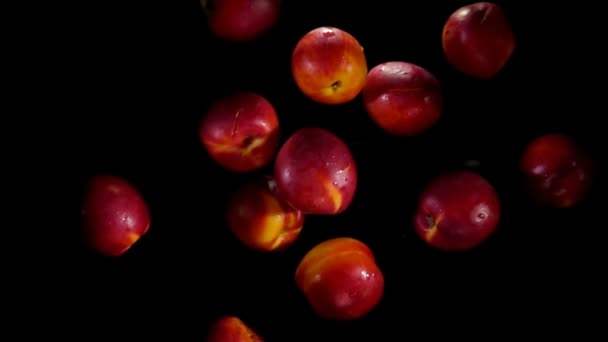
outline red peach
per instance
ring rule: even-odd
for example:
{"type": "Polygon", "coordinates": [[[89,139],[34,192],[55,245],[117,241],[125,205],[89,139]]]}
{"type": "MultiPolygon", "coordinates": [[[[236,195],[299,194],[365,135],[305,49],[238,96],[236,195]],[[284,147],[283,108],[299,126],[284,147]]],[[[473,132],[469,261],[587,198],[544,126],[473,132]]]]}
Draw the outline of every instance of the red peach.
{"type": "Polygon", "coordinates": [[[499,222],[500,214],[500,204],[498,196],[493,187],[488,181],[478,174],[470,171],[456,171],[439,176],[432,180],[425,188],[420,197],[414,223],[416,232],[427,243],[436,248],[447,251],[465,251],[476,247],[489,237],[495,230],[499,222]]]}
{"type": "Polygon", "coordinates": [[[206,114],[201,121],[199,132],[199,138],[210,156],[224,168],[233,172],[246,172],[253,171],[268,165],[271,161],[278,147],[279,141],[279,123],[277,114],[271,103],[261,95],[250,92],[239,92],[219,98],[209,106],[206,114]]]}
{"type": "Polygon", "coordinates": [[[115,257],[125,253],[148,231],[151,221],[149,210],[147,204],[142,196],[134,186],[124,179],[115,176],[101,175],[90,178],[86,184],[84,200],[82,204],[83,236],[88,246],[103,255],[115,257]]]}
{"type": "Polygon", "coordinates": [[[561,134],[546,134],[536,138],[527,145],[523,153],[520,163],[521,169],[527,181],[528,188],[538,202],[552,207],[563,208],[570,207],[581,201],[590,187],[593,169],[592,162],[590,156],[568,136],[561,134]]]}
{"type": "Polygon", "coordinates": [[[362,93],[365,107],[372,120],[380,127],[391,134],[400,135],[416,135],[428,129],[438,121],[442,111],[442,96],[438,80],[428,71],[420,66],[405,62],[393,61],[377,65],[369,72],[365,86],[362,93]]]}
{"type": "Polygon", "coordinates": [[[357,167],[348,146],[337,136],[325,129],[319,128],[301,128],[289,137],[281,147],[275,160],[274,175],[277,185],[278,194],[292,206],[308,214],[339,214],[348,208],[354,197],[357,184],[357,167]]]}
{"type": "Polygon", "coordinates": [[[361,91],[365,83],[367,72],[367,63],[363,48],[360,44],[350,33],[335,27],[319,27],[305,34],[296,45],[292,54],[291,67],[293,77],[300,90],[309,98],[322,104],[342,104],[353,100],[361,91]]]}
{"type": "Polygon", "coordinates": [[[442,44],[445,57],[451,65],[468,76],[484,79],[490,79],[502,70],[512,55],[515,48],[515,39],[510,22],[502,8],[498,4],[487,2],[477,2],[460,8],[450,15],[444,26],[442,34],[442,44]]]}
{"type": "Polygon", "coordinates": [[[275,25],[279,18],[282,4],[282,0],[201,0],[201,4],[206,14],[211,32],[220,38],[232,41],[247,41],[256,39],[266,33],[269,29],[275,25]]]}
{"type": "Polygon", "coordinates": [[[218,319],[211,324],[207,336],[207,342],[263,342],[262,338],[258,335],[239,318],[234,316],[226,316],[218,319]]]}
{"type": "Polygon", "coordinates": [[[341,237],[325,241],[312,248],[303,258],[297,268],[295,278],[298,287],[306,297],[315,313],[323,319],[338,320],[354,320],[364,316],[377,306],[381,299],[384,291],[384,279],[383,274],[377,265],[373,254],[369,247],[362,242],[353,238],[341,237]]]}
{"type": "Polygon", "coordinates": [[[233,194],[228,203],[227,218],[230,228],[234,235],[244,244],[255,250],[264,251],[282,250],[293,243],[301,231],[304,221],[304,216],[302,212],[294,208],[276,196],[276,182],[270,178],[265,180],[246,184],[233,194]]]}

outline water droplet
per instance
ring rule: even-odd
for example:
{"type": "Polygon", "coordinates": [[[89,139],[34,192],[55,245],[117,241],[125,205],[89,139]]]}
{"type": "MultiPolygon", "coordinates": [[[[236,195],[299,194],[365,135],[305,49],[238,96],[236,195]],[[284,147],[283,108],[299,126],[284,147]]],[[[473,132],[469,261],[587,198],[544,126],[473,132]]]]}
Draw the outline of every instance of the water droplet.
{"type": "Polygon", "coordinates": [[[323,34],[324,37],[331,37],[335,36],[335,32],[333,30],[329,29],[325,29],[322,34],[323,34]]]}

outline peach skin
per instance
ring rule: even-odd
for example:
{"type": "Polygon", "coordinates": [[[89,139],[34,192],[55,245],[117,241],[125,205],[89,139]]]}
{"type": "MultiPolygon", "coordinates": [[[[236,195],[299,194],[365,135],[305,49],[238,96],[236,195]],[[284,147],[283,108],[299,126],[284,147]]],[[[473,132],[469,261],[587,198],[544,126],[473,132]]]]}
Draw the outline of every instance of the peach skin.
{"type": "Polygon", "coordinates": [[[263,179],[244,185],[233,194],[228,203],[227,218],[232,233],[237,237],[239,241],[251,248],[260,251],[272,251],[284,249],[293,243],[298,236],[304,224],[304,216],[302,212],[292,207],[276,195],[276,183],[270,178],[263,179]]]}
{"type": "Polygon", "coordinates": [[[339,214],[348,208],[354,197],[357,184],[357,168],[349,147],[338,137],[329,131],[321,128],[301,128],[289,137],[281,147],[275,160],[274,171],[278,195],[291,205],[307,214],[339,214]]]}
{"type": "Polygon", "coordinates": [[[262,168],[270,163],[278,147],[279,139],[279,123],[277,114],[271,103],[259,94],[248,92],[239,92],[222,97],[211,104],[201,122],[199,129],[199,139],[211,157],[224,168],[233,172],[249,172],[262,168]]]}
{"type": "Polygon", "coordinates": [[[106,175],[90,177],[85,190],[85,196],[82,205],[83,235],[87,244],[102,255],[111,256],[120,256],[129,250],[148,231],[151,222],[150,213],[146,201],[135,187],[124,179],[118,177],[106,175]]]}
{"type": "Polygon", "coordinates": [[[342,104],[353,100],[361,91],[365,83],[367,72],[367,63],[363,48],[357,40],[349,33],[334,27],[319,27],[305,34],[298,42],[292,54],[291,67],[293,77],[300,90],[308,97],[317,102],[325,104],[342,104]]]}
{"type": "Polygon", "coordinates": [[[594,168],[591,158],[586,151],[576,144],[572,138],[563,134],[554,134],[544,134],[530,141],[525,148],[520,161],[520,168],[525,178],[529,192],[538,203],[555,208],[565,208],[572,207],[583,199],[590,187],[594,168]]]}
{"type": "Polygon", "coordinates": [[[442,32],[442,45],[445,57],[453,67],[466,75],[480,79],[490,79],[502,70],[512,56],[516,44],[511,25],[504,11],[499,5],[489,2],[477,2],[459,8],[447,19],[442,32]]]}
{"type": "Polygon", "coordinates": [[[235,316],[226,316],[218,319],[210,326],[206,341],[209,342],[263,342],[262,338],[249,327],[239,318],[235,316]]]}
{"type": "Polygon", "coordinates": [[[495,231],[500,219],[500,204],[498,196],[492,185],[479,174],[469,171],[455,171],[440,175],[431,180],[421,193],[414,222],[416,232],[429,246],[446,251],[467,251],[479,245],[495,231]]]}
{"type": "Polygon", "coordinates": [[[323,319],[332,320],[356,320],[367,314],[379,304],[384,291],[384,277],[376,263],[371,250],[362,242],[352,238],[342,237],[324,241],[311,249],[303,258],[297,268],[295,275],[295,280],[299,289],[305,296],[316,314],[323,319]]]}
{"type": "Polygon", "coordinates": [[[390,61],[375,66],[369,73],[363,92],[364,105],[371,119],[381,128],[387,132],[396,135],[416,135],[422,133],[432,127],[439,119],[443,109],[441,89],[437,78],[425,69],[415,64],[398,61],[390,61]]]}

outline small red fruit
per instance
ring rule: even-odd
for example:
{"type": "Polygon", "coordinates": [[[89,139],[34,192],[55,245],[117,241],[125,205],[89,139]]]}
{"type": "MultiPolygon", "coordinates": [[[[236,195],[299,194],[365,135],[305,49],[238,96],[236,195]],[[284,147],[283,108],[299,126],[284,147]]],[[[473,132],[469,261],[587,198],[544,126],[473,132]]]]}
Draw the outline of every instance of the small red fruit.
{"type": "Polygon", "coordinates": [[[363,92],[364,104],[369,115],[376,124],[389,133],[397,135],[414,135],[424,132],[437,122],[442,112],[442,96],[438,80],[428,71],[420,66],[405,62],[392,61],[377,65],[369,72],[363,92]]]}
{"type": "Polygon", "coordinates": [[[279,18],[282,4],[282,0],[201,0],[201,4],[206,13],[210,30],[218,37],[231,41],[249,41],[260,37],[276,24],[279,18]]]}
{"type": "Polygon", "coordinates": [[[308,97],[317,102],[325,104],[342,104],[353,100],[361,91],[365,83],[367,72],[367,63],[363,48],[360,44],[350,33],[335,27],[319,27],[305,34],[296,45],[292,54],[291,67],[293,77],[300,90],[308,97]]]}
{"type": "Polygon", "coordinates": [[[470,171],[458,171],[448,173],[437,177],[428,184],[421,194],[414,222],[415,230],[422,239],[431,246],[446,251],[464,251],[474,248],[488,238],[495,230],[499,222],[500,214],[500,204],[498,196],[493,187],[488,181],[478,174],[470,171]]]}
{"type": "Polygon", "coordinates": [[[551,207],[562,208],[570,207],[581,201],[589,189],[591,184],[593,168],[590,156],[568,136],[561,134],[546,134],[536,138],[527,145],[523,153],[520,163],[521,169],[527,181],[527,185],[533,196],[538,202],[551,207]]]}
{"type": "Polygon", "coordinates": [[[331,320],[354,320],[364,316],[377,306],[381,299],[384,291],[384,279],[383,274],[377,265],[372,252],[364,243],[352,238],[342,237],[325,241],[312,248],[303,258],[297,268],[295,278],[298,287],[306,297],[315,313],[321,318],[331,320]]]}
{"type": "Polygon", "coordinates": [[[209,342],[263,342],[262,338],[258,335],[239,318],[234,316],[226,316],[218,319],[211,324],[206,341],[209,342]]]}
{"type": "Polygon", "coordinates": [[[120,256],[128,250],[148,231],[151,221],[148,207],[144,199],[135,187],[124,179],[113,176],[93,176],[86,185],[84,200],[82,206],[82,212],[84,235],[87,245],[104,256],[120,256]]]}
{"type": "Polygon", "coordinates": [[[348,146],[338,137],[329,131],[321,128],[301,128],[289,137],[280,149],[275,160],[274,175],[277,185],[277,194],[291,205],[307,214],[338,214],[347,209],[354,197],[357,184],[357,167],[348,146]]]}
{"type": "Polygon", "coordinates": [[[201,121],[199,132],[199,139],[211,157],[224,168],[233,172],[247,172],[256,170],[265,166],[270,163],[278,147],[279,141],[279,123],[277,114],[271,103],[261,95],[250,92],[239,92],[217,99],[208,109],[206,114],[201,121]]]}
{"type": "Polygon", "coordinates": [[[304,223],[304,216],[302,212],[294,208],[276,196],[276,183],[271,179],[264,179],[264,181],[253,182],[245,185],[232,195],[228,204],[227,215],[229,226],[234,235],[244,244],[255,250],[264,251],[282,250],[292,244],[298,236],[304,223]]]}
{"type": "Polygon", "coordinates": [[[442,44],[445,57],[451,65],[468,76],[484,79],[489,79],[495,76],[506,64],[511,57],[515,48],[515,37],[510,23],[504,11],[499,5],[489,2],[479,2],[460,7],[447,20],[444,26],[442,36],[442,44]]]}

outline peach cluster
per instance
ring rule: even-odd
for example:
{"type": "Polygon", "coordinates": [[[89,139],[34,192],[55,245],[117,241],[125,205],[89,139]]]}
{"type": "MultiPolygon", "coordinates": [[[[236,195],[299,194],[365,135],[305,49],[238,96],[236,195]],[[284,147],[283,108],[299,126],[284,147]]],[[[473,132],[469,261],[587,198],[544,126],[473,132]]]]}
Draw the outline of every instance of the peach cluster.
{"type": "MultiPolygon", "coordinates": [[[[229,172],[240,173],[257,171],[273,163],[272,174],[244,186],[232,194],[226,206],[226,225],[241,244],[261,252],[271,252],[284,249],[294,244],[305,225],[305,215],[339,215],[349,208],[356,194],[359,168],[347,142],[323,127],[303,127],[284,139],[280,135],[280,115],[270,101],[254,91],[229,94],[212,102],[200,122],[199,140],[211,158],[229,172]]],[[[362,44],[351,34],[339,28],[324,25],[306,32],[295,45],[291,58],[291,72],[296,85],[303,95],[312,101],[331,106],[345,104],[360,96],[370,120],[388,134],[406,136],[423,134],[439,121],[444,107],[441,82],[430,70],[407,61],[386,61],[369,69],[362,44]]],[[[293,272],[297,287],[320,318],[338,320],[355,320],[371,312],[381,301],[384,291],[384,276],[371,248],[363,241],[340,235],[312,246],[293,272]]],[[[493,234],[501,220],[501,202],[493,184],[481,174],[473,171],[455,170],[430,179],[419,196],[417,209],[412,220],[412,229],[429,247],[452,252],[463,252],[479,246],[493,234]]],[[[495,3],[479,2],[456,9],[446,20],[442,33],[442,47],[446,61],[462,74],[484,80],[494,77],[507,65],[515,48],[515,37],[505,12],[495,3]]],[[[126,180],[112,176],[96,176],[89,181],[83,206],[84,230],[87,243],[102,255],[120,256],[145,235],[152,222],[144,197],[126,180]]],[[[534,198],[540,203],[556,207],[569,207],[581,201],[590,186],[592,168],[590,156],[568,136],[548,133],[530,142],[522,152],[520,169],[534,198]]],[[[254,40],[266,32],[277,22],[282,4],[281,0],[201,0],[211,32],[223,39],[235,41],[254,40]]],[[[237,317],[221,317],[210,327],[208,341],[263,341],[256,333],[237,317]]]]}

